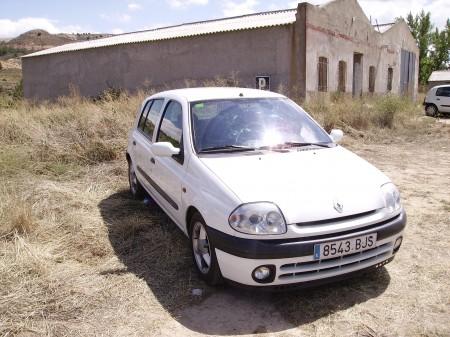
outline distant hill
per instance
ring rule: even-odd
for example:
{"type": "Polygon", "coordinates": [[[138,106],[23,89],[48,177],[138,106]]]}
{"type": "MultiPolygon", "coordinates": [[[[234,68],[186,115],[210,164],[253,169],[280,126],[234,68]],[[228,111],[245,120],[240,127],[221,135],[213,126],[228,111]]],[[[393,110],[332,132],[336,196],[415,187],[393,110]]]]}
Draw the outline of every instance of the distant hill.
{"type": "Polygon", "coordinates": [[[74,34],[51,34],[44,30],[36,29],[38,30],[32,30],[22,34],[17,37],[1,44],[9,48],[19,50],[23,50],[27,52],[36,51],[53,47],[69,43],[89,40],[112,36],[112,34],[92,34],[88,33],[74,34]]]}

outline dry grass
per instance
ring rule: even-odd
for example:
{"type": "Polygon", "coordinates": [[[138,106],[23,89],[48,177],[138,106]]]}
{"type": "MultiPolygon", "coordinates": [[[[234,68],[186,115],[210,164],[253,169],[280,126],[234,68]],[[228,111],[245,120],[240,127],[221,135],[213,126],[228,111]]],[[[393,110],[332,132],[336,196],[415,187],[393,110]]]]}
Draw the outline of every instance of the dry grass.
{"type": "Polygon", "coordinates": [[[187,242],[181,233],[157,207],[149,207],[130,199],[127,192],[126,164],[124,157],[128,130],[144,93],[133,96],[105,97],[96,103],[75,97],[37,105],[20,102],[13,107],[0,109],[0,336],[129,336],[217,334],[222,335],[262,334],[271,332],[286,336],[310,335],[317,336],[449,336],[450,290],[448,281],[450,268],[448,215],[450,183],[448,179],[449,156],[447,144],[450,139],[448,126],[420,116],[420,107],[393,98],[367,99],[362,102],[338,101],[329,106],[314,101],[308,107],[318,119],[331,127],[342,126],[353,136],[347,137],[346,144],[382,168],[401,186],[409,217],[406,243],[395,262],[370,277],[310,291],[285,294],[254,294],[228,288],[210,289],[197,279],[192,266],[187,242]],[[200,298],[190,295],[194,288],[203,288],[204,295],[200,298]],[[375,113],[385,110],[387,117],[375,113]]]}
{"type": "Polygon", "coordinates": [[[362,135],[366,134],[372,136],[382,133],[392,134],[392,130],[403,131],[413,131],[418,127],[423,128],[426,124],[423,120],[423,109],[421,104],[412,102],[410,99],[393,95],[377,96],[366,96],[357,100],[345,95],[334,94],[330,99],[319,95],[311,99],[304,107],[308,111],[329,131],[334,128],[340,128],[349,133],[356,135],[362,135]]]}

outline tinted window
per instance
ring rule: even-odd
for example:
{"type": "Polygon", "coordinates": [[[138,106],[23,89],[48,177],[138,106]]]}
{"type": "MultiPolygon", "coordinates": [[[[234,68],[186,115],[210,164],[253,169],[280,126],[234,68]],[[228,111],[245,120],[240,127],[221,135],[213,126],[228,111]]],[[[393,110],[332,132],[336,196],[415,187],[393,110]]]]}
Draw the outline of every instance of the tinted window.
{"type": "Polygon", "coordinates": [[[142,130],[143,128],[144,123],[147,116],[148,110],[152,103],[152,101],[150,100],[148,101],[147,101],[142,110],[142,112],[139,120],[138,127],[138,128],[142,130]]]}
{"type": "Polygon", "coordinates": [[[436,96],[450,97],[450,87],[441,87],[443,88],[438,88],[436,92],[436,96]]]}
{"type": "Polygon", "coordinates": [[[170,142],[174,147],[181,148],[182,130],[182,107],[178,102],[172,101],[168,103],[168,104],[165,110],[164,116],[161,124],[158,136],[158,141],[163,142],[170,142]]]}
{"type": "Polygon", "coordinates": [[[143,133],[148,136],[149,139],[152,139],[155,126],[157,122],[160,115],[161,108],[163,104],[163,100],[162,99],[158,99],[153,101],[147,114],[146,113],[146,118],[142,128],[143,133]]]}

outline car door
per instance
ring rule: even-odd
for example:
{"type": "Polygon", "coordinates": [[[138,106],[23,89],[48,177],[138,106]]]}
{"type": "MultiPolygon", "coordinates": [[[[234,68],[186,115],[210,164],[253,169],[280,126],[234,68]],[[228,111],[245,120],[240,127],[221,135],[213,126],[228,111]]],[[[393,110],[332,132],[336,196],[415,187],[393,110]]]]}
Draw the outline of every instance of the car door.
{"type": "Polygon", "coordinates": [[[153,164],[151,161],[154,156],[151,149],[152,142],[155,135],[155,130],[160,118],[161,110],[165,99],[155,99],[153,100],[149,100],[144,107],[143,112],[139,121],[137,128],[134,130],[132,142],[134,149],[134,159],[135,169],[139,182],[148,190],[152,189],[149,178],[152,174],[153,164]]]}
{"type": "Polygon", "coordinates": [[[185,173],[184,164],[183,127],[182,128],[183,114],[182,104],[174,100],[170,100],[166,105],[163,113],[155,142],[169,142],[175,147],[180,149],[180,154],[169,157],[155,157],[152,177],[159,192],[162,202],[165,206],[167,212],[169,212],[178,223],[182,223],[183,214],[181,201],[182,195],[181,187],[183,178],[185,173]]]}
{"type": "Polygon", "coordinates": [[[444,112],[449,113],[450,111],[450,87],[441,87],[437,89],[436,94],[436,100],[438,105],[438,109],[440,112],[444,112]]]}

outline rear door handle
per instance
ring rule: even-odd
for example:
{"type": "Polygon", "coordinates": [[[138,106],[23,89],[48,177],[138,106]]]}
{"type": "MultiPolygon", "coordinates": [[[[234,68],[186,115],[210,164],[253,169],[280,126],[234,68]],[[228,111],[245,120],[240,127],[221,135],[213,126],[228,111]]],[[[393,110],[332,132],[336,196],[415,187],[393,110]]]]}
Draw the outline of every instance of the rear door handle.
{"type": "Polygon", "coordinates": [[[132,142],[134,146],[136,145],[136,141],[134,139],[133,142],[132,142]]]}
{"type": "Polygon", "coordinates": [[[156,163],[154,158],[152,158],[154,157],[150,158],[150,162],[153,164],[155,164],[156,163]]]}

